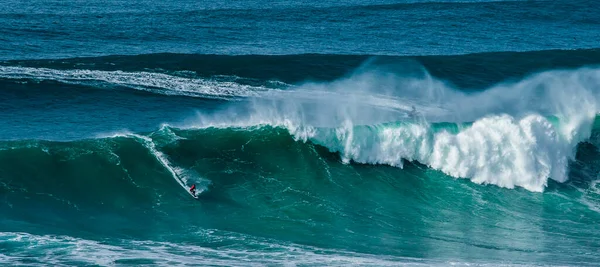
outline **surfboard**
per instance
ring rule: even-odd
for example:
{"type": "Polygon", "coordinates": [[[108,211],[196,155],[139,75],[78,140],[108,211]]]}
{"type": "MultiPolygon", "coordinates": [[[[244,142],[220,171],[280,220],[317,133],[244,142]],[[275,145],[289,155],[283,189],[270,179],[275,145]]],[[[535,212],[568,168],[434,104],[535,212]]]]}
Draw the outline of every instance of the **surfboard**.
{"type": "Polygon", "coordinates": [[[199,195],[202,191],[198,190],[198,188],[196,188],[196,193],[195,197],[191,192],[190,193],[189,186],[185,185],[183,182],[179,183],[183,186],[182,187],[186,188],[187,186],[187,188],[186,192],[187,191],[189,195],[196,199],[198,199],[199,195]]]}
{"type": "Polygon", "coordinates": [[[196,199],[198,199],[199,195],[202,191],[199,191],[197,187],[196,190],[196,196],[193,195],[190,191],[188,186],[176,176],[177,177],[176,179],[180,185],[184,188],[189,195],[196,199]]]}

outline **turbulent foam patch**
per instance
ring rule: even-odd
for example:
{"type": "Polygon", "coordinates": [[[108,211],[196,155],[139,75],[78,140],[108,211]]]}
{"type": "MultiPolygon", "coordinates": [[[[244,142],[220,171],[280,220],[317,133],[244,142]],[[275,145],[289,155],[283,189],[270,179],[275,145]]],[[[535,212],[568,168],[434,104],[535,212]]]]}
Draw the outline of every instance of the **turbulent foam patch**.
{"type": "Polygon", "coordinates": [[[259,92],[264,92],[272,89],[260,86],[253,86],[240,84],[232,81],[223,81],[174,76],[162,73],[88,70],[63,70],[43,68],[0,66],[0,78],[17,79],[48,80],[56,81],[73,84],[84,84],[96,86],[119,86],[161,94],[168,95],[179,95],[195,97],[214,98],[224,98],[258,96],[259,92]]]}
{"type": "Polygon", "coordinates": [[[341,266],[357,264],[361,265],[384,266],[426,266],[443,264],[441,262],[427,261],[409,258],[370,255],[357,253],[324,249],[277,242],[236,234],[222,234],[211,231],[203,231],[199,233],[214,243],[229,240],[238,245],[230,246],[226,248],[214,248],[190,244],[184,245],[166,242],[145,241],[115,240],[111,244],[66,236],[38,235],[23,233],[0,233],[0,245],[22,248],[0,256],[0,263],[11,265],[25,260],[29,266],[44,266],[49,263],[54,265],[91,264],[104,266],[108,265],[133,264],[170,265],[194,265],[199,263],[216,266],[228,266],[251,263],[265,265],[309,265],[320,264],[341,266]],[[250,244],[247,248],[244,244],[250,244]]]}
{"type": "Polygon", "coordinates": [[[567,164],[572,155],[572,146],[561,137],[557,131],[545,118],[535,115],[528,116],[521,119],[516,119],[506,115],[483,118],[456,133],[443,129],[436,129],[435,125],[419,124],[384,125],[368,127],[354,127],[350,125],[330,130],[324,129],[313,130],[304,136],[294,129],[296,135],[324,146],[335,152],[339,152],[345,162],[353,161],[362,163],[381,164],[402,167],[402,160],[414,160],[455,177],[469,178],[475,183],[488,183],[509,188],[520,186],[532,191],[543,191],[549,177],[560,182],[567,181],[567,164]]]}

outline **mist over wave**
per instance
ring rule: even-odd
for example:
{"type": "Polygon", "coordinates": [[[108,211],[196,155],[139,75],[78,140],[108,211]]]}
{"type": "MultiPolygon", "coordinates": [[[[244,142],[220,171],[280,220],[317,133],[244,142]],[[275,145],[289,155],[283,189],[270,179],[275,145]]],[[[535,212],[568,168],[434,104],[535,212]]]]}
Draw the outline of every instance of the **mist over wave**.
{"type": "Polygon", "coordinates": [[[519,186],[531,191],[542,192],[549,178],[561,182],[566,181],[569,162],[574,160],[577,145],[589,138],[598,109],[598,89],[600,85],[600,69],[594,68],[548,71],[529,76],[519,81],[505,82],[477,92],[460,91],[447,82],[433,78],[422,68],[404,65],[396,66],[372,67],[367,64],[345,78],[326,83],[306,83],[286,92],[269,92],[269,97],[253,98],[245,105],[233,104],[219,113],[208,116],[200,114],[192,127],[241,127],[265,125],[286,127],[298,140],[314,142],[340,154],[344,162],[355,162],[403,167],[403,160],[416,161],[457,178],[468,178],[477,183],[492,184],[508,188],[519,186]],[[459,123],[458,130],[438,129],[431,123],[459,123]]]}

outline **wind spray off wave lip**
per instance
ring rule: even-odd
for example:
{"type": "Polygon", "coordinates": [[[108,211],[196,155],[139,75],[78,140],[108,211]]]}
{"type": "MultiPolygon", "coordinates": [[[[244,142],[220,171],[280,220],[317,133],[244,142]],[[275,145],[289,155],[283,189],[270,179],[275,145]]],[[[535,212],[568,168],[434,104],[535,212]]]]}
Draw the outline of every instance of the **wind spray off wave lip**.
{"type": "Polygon", "coordinates": [[[501,84],[477,93],[467,94],[425,74],[420,77],[407,77],[376,71],[352,74],[347,78],[327,84],[306,84],[293,91],[281,92],[285,96],[269,99],[257,99],[245,108],[235,104],[228,110],[213,117],[200,117],[199,127],[217,126],[222,127],[264,125],[285,127],[299,140],[309,140],[340,154],[343,160],[372,164],[385,164],[401,167],[403,160],[416,161],[455,177],[468,178],[477,183],[488,183],[510,188],[517,186],[533,191],[542,192],[549,178],[562,182],[566,182],[569,161],[573,161],[577,145],[589,138],[598,109],[597,105],[598,97],[597,89],[600,82],[600,69],[585,68],[571,71],[550,71],[528,77],[520,82],[501,84]],[[432,121],[458,124],[456,132],[436,131],[432,121]],[[416,110],[430,111],[417,116],[397,107],[416,106],[416,110]],[[399,125],[394,125],[400,116],[413,118],[399,125]],[[432,103],[442,107],[420,106],[415,103],[432,103]],[[385,95],[390,98],[365,96],[385,95]],[[396,107],[386,110],[380,107],[396,107]],[[415,100],[405,103],[406,98],[415,100]]]}

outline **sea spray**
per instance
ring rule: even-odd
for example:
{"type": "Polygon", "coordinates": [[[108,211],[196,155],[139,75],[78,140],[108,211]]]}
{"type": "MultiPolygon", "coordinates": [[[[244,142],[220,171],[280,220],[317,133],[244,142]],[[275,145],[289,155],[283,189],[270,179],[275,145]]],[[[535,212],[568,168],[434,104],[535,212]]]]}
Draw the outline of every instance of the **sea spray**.
{"type": "Polygon", "coordinates": [[[531,191],[540,192],[546,187],[548,178],[561,182],[567,181],[568,161],[573,160],[577,144],[588,138],[596,115],[598,95],[595,90],[600,82],[600,69],[582,69],[567,71],[550,71],[530,76],[518,82],[499,84],[481,92],[468,93],[455,89],[445,82],[434,80],[430,76],[411,73],[406,78],[401,74],[366,70],[330,83],[306,83],[293,90],[271,94],[271,98],[254,98],[245,106],[235,105],[212,116],[201,116],[195,127],[244,127],[256,125],[268,125],[286,128],[297,140],[310,141],[339,153],[343,162],[348,163],[352,161],[369,164],[385,164],[402,168],[404,160],[414,160],[454,177],[471,179],[474,183],[493,184],[508,188],[519,186],[531,191]],[[444,128],[435,129],[440,122],[455,124],[461,128],[453,133],[444,128]],[[549,118],[558,120],[554,124],[549,118]]]}

